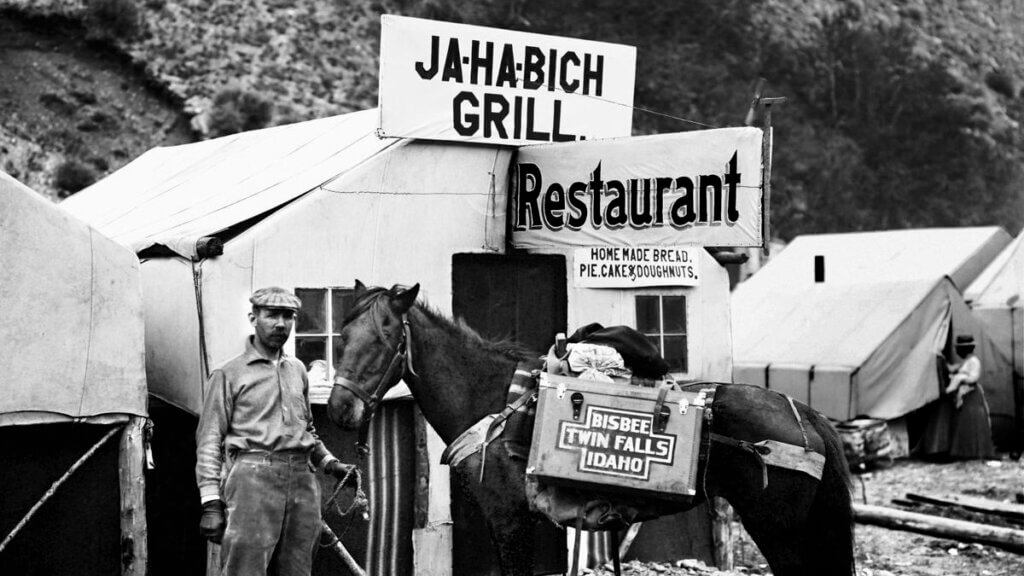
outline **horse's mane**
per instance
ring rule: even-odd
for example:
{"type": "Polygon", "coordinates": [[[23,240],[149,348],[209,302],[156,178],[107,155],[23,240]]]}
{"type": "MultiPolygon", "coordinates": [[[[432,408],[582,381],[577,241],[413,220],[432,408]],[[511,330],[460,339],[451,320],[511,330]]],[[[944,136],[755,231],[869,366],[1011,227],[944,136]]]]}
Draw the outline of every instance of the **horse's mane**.
{"type": "MultiPolygon", "coordinates": [[[[443,331],[446,335],[455,339],[468,347],[478,348],[514,360],[520,361],[538,358],[537,354],[521,344],[509,338],[490,340],[485,338],[472,328],[461,318],[453,320],[435,308],[421,301],[417,301],[415,309],[422,313],[434,326],[443,331]]],[[[372,287],[367,289],[365,294],[355,302],[354,306],[346,315],[344,320],[345,324],[364,313],[376,303],[381,297],[394,295],[395,288],[372,287]]]]}

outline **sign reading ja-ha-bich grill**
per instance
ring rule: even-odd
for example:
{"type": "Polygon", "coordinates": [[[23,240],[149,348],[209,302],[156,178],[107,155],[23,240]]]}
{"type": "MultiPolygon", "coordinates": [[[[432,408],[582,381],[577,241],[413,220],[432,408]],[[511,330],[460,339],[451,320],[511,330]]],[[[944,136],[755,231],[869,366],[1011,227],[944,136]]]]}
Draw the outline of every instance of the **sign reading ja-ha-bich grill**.
{"type": "Polygon", "coordinates": [[[676,439],[674,435],[656,433],[653,429],[653,415],[649,414],[598,406],[589,406],[586,411],[586,418],[583,423],[561,420],[558,439],[558,449],[579,452],[578,470],[583,471],[648,481],[652,464],[672,465],[676,439]]]}
{"type": "Polygon", "coordinates": [[[380,132],[381,136],[480,142],[511,145],[629,136],[631,128],[636,56],[636,47],[389,15],[382,16],[379,87],[380,132]]]}
{"type": "Polygon", "coordinates": [[[574,286],[579,287],[616,288],[627,288],[649,286],[696,286],[699,282],[699,258],[695,247],[680,246],[664,247],[656,246],[634,247],[598,246],[574,250],[573,268],[574,286]]]}
{"type": "Polygon", "coordinates": [[[762,241],[763,201],[762,130],[750,126],[630,138],[520,147],[513,171],[514,183],[511,195],[512,242],[516,248],[532,249],[559,246],[760,246],[762,241]]]}

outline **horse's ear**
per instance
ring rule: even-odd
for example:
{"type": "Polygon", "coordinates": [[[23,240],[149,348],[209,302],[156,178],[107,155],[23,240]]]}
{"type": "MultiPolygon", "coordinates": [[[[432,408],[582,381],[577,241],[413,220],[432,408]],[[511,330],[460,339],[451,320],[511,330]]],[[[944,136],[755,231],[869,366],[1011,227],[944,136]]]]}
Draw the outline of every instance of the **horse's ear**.
{"type": "Polygon", "coordinates": [[[392,289],[392,293],[391,306],[399,313],[403,313],[407,311],[412,307],[416,300],[420,287],[419,282],[413,286],[407,288],[396,285],[392,289]]]}
{"type": "Polygon", "coordinates": [[[361,299],[365,295],[366,291],[366,286],[358,279],[356,279],[353,294],[354,300],[357,301],[361,299]]]}

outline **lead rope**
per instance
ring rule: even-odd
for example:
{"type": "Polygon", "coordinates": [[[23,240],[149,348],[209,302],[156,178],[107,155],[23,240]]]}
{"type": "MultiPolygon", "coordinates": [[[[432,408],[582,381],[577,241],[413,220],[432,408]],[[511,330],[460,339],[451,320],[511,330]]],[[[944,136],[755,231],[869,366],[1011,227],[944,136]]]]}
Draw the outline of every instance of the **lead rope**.
{"type": "MultiPolygon", "coordinates": [[[[344,536],[350,527],[354,516],[353,511],[359,511],[363,520],[368,519],[368,499],[362,488],[362,479],[361,474],[357,466],[353,466],[344,477],[338,480],[334,489],[327,503],[328,507],[333,507],[340,517],[348,520],[343,531],[335,536],[338,539],[344,536]],[[337,502],[337,497],[342,489],[353,475],[355,476],[355,492],[352,502],[346,510],[342,511],[340,506],[337,502]]],[[[334,542],[325,545],[321,544],[322,548],[332,546],[334,542]]]]}
{"type": "Polygon", "coordinates": [[[613,564],[613,568],[615,576],[621,576],[621,565],[619,549],[619,542],[618,531],[613,529],[609,531],[610,542],[611,546],[611,553],[613,564]]]}

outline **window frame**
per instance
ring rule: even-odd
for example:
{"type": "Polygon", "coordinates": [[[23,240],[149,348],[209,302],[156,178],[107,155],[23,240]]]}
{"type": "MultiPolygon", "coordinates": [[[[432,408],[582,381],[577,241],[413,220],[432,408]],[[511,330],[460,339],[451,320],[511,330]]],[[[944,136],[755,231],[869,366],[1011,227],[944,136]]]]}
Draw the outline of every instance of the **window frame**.
{"type": "MultiPolygon", "coordinates": [[[[334,356],[334,338],[340,337],[341,326],[334,327],[334,295],[338,292],[342,293],[341,298],[354,296],[354,288],[342,286],[322,286],[316,287],[302,286],[294,288],[294,293],[298,296],[300,291],[318,291],[323,293],[325,301],[324,308],[324,324],[325,332],[300,332],[298,326],[298,317],[296,317],[296,324],[292,340],[292,355],[298,358],[297,353],[300,338],[325,338],[325,360],[327,364],[328,378],[333,373],[336,360],[334,356]]],[[[303,364],[308,369],[310,363],[303,360],[303,364]]]]}
{"type": "Polygon", "coordinates": [[[648,338],[657,338],[657,346],[660,354],[665,357],[665,337],[682,337],[685,343],[683,348],[682,363],[682,370],[673,365],[669,373],[675,377],[680,376],[685,376],[690,373],[690,313],[688,307],[687,293],[643,292],[633,293],[633,301],[634,325],[639,332],[648,338]],[[665,298],[678,298],[682,300],[683,317],[682,322],[683,332],[665,332],[665,298]],[[641,298],[657,298],[658,307],[657,314],[658,328],[657,332],[648,332],[640,329],[640,310],[639,303],[641,298]]]}

